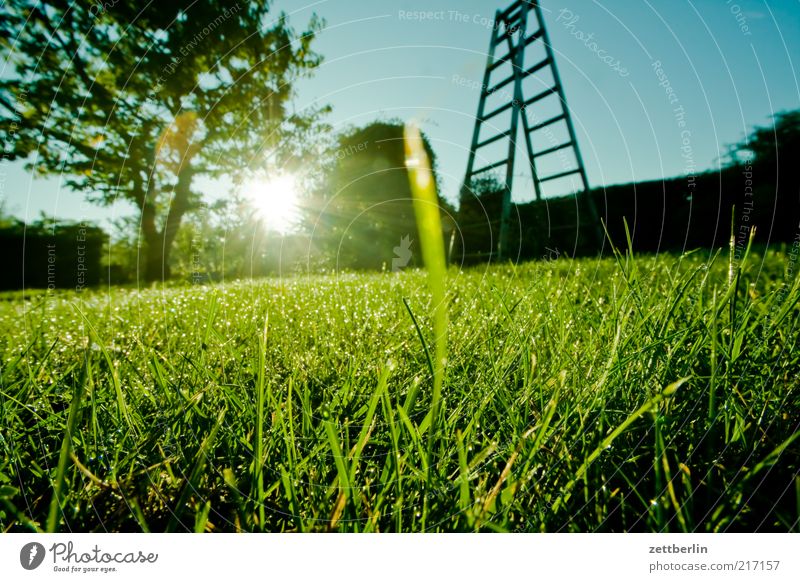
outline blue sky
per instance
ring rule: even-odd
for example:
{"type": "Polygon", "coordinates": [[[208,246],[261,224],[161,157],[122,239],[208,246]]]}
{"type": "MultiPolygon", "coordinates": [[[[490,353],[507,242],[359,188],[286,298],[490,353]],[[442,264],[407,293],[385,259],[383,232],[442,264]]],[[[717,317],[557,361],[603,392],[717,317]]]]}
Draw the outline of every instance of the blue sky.
{"type": "MultiPolygon", "coordinates": [[[[595,186],[674,176],[715,167],[725,155],[726,145],[740,141],[753,126],[767,124],[772,113],[800,107],[800,0],[544,0],[542,4],[591,184],[595,186]],[[597,52],[617,62],[616,70],[601,60],[597,52]]],[[[376,119],[418,119],[437,152],[444,196],[455,201],[464,172],[478,98],[475,87],[482,79],[494,11],[508,4],[483,0],[318,0],[277,0],[274,8],[286,11],[299,30],[314,11],[326,20],[326,26],[315,45],[326,61],[313,77],[298,85],[297,109],[324,102],[334,107],[328,121],[338,128],[365,124],[376,119]],[[424,19],[413,12],[428,12],[424,19]]],[[[19,163],[0,165],[6,209],[21,218],[36,218],[41,211],[49,216],[106,221],[109,217],[133,212],[125,203],[103,210],[82,203],[82,196],[61,187],[58,177],[32,180],[19,163]]],[[[530,178],[522,176],[515,182],[514,199],[529,200],[533,194],[530,178]]],[[[206,183],[200,186],[212,195],[221,195],[222,186],[206,183]]]]}

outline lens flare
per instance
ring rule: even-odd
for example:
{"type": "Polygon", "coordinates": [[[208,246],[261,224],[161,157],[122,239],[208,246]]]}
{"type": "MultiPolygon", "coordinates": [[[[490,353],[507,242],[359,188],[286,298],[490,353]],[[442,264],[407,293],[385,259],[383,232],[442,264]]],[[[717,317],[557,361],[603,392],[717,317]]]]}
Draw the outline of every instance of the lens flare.
{"type": "Polygon", "coordinates": [[[298,218],[298,196],[299,190],[296,178],[290,174],[282,174],[273,177],[254,179],[244,184],[242,191],[269,229],[284,234],[288,232],[296,225],[298,218]]]}

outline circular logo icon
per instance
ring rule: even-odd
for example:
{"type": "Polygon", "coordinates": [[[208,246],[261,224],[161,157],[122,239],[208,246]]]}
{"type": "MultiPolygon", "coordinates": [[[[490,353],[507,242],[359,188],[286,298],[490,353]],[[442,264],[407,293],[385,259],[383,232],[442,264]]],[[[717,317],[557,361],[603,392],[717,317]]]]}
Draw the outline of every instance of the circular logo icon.
{"type": "Polygon", "coordinates": [[[23,568],[27,570],[33,570],[40,566],[45,557],[45,549],[43,545],[37,542],[30,542],[23,546],[20,552],[20,562],[23,568]]]}

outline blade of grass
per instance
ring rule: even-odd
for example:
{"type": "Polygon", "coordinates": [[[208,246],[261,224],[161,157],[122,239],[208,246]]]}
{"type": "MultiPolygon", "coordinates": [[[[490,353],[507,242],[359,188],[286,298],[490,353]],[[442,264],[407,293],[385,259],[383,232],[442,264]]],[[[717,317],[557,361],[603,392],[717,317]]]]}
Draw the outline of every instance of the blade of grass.
{"type": "Polygon", "coordinates": [[[348,466],[335,428],[332,421],[326,418],[323,422],[330,450],[333,456],[339,480],[339,494],[337,501],[331,520],[331,526],[333,528],[346,507],[347,500],[351,495],[351,490],[348,466]]]}
{"type": "Polygon", "coordinates": [[[615,439],[623,433],[634,422],[657,405],[666,397],[673,395],[682,384],[686,382],[689,378],[683,378],[666,387],[662,392],[649,400],[633,413],[607,436],[595,450],[586,458],[573,477],[567,484],[561,492],[553,505],[553,511],[557,512],[561,505],[569,499],[572,489],[578,481],[582,479],[584,475],[593,462],[599,457],[601,453],[613,443],[615,439]]]}
{"type": "Polygon", "coordinates": [[[72,448],[72,440],[77,423],[78,415],[88,372],[88,351],[84,355],[84,363],[81,374],[74,389],[60,451],[52,497],[50,504],[46,527],[47,533],[54,533],[58,526],[61,509],[61,493],[63,486],[72,448]]]}
{"type": "Polygon", "coordinates": [[[256,391],[256,416],[254,452],[251,495],[254,496],[259,520],[259,527],[263,528],[265,521],[265,511],[263,502],[264,496],[264,488],[262,474],[263,465],[265,461],[263,449],[263,433],[265,402],[266,378],[266,357],[269,315],[264,318],[263,330],[258,342],[258,361],[256,391]]]}
{"type": "MultiPolygon", "coordinates": [[[[428,283],[432,297],[435,359],[434,364],[433,390],[431,402],[431,427],[428,440],[428,465],[427,488],[430,489],[430,469],[433,465],[433,456],[434,442],[438,435],[439,410],[447,352],[447,307],[445,287],[446,277],[446,262],[439,204],[435,181],[430,162],[419,128],[411,124],[407,124],[404,131],[405,154],[424,263],[428,273],[428,283]]],[[[425,494],[421,528],[425,529],[429,495],[425,494]]]]}
{"type": "Polygon", "coordinates": [[[95,341],[109,370],[108,374],[114,389],[117,401],[118,412],[120,416],[126,423],[130,429],[135,429],[133,420],[125,399],[116,366],[113,361],[97,331],[92,323],[89,319],[77,305],[73,304],[73,306],[80,315],[90,332],[89,342],[95,341]]]}
{"type": "Polygon", "coordinates": [[[207,461],[208,454],[214,443],[218,432],[224,420],[227,410],[225,407],[219,413],[214,425],[211,430],[202,442],[195,456],[195,462],[176,504],[169,523],[166,529],[167,533],[174,532],[180,522],[180,518],[183,513],[184,507],[192,493],[198,490],[200,480],[207,461]]]}
{"type": "Polygon", "coordinates": [[[378,405],[386,389],[389,376],[393,368],[393,364],[389,363],[384,368],[380,375],[377,387],[370,399],[366,415],[362,423],[362,427],[357,441],[351,453],[350,470],[350,482],[354,482],[360,461],[362,453],[369,439],[374,426],[373,425],[374,416],[378,405]]]}

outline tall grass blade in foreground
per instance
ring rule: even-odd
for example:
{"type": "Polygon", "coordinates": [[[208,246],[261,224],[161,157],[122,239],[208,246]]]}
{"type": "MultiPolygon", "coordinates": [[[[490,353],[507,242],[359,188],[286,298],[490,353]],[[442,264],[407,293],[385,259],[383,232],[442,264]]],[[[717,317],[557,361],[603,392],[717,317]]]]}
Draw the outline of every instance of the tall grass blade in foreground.
{"type": "MultiPolygon", "coordinates": [[[[428,443],[428,473],[431,469],[434,438],[436,438],[442,387],[447,353],[447,311],[445,282],[446,278],[446,264],[440,212],[435,182],[429,159],[418,127],[412,124],[407,124],[404,131],[405,154],[424,264],[428,272],[428,283],[432,297],[434,343],[433,390],[431,404],[431,422],[428,443]]],[[[423,514],[423,525],[426,518],[423,514]]]]}
{"type": "Polygon", "coordinates": [[[262,470],[266,461],[263,450],[263,441],[266,392],[266,361],[269,315],[264,318],[263,332],[259,338],[258,351],[256,397],[256,411],[255,440],[253,448],[254,454],[252,471],[253,481],[251,496],[255,498],[255,508],[258,513],[259,527],[264,528],[265,517],[263,501],[264,495],[262,470]]]}
{"type": "Polygon", "coordinates": [[[54,533],[58,526],[62,503],[62,491],[68,467],[73,437],[76,431],[77,424],[84,388],[88,380],[89,370],[89,355],[87,351],[84,355],[84,361],[78,382],[74,385],[72,399],[69,409],[64,435],[61,446],[54,485],[47,520],[46,529],[47,533],[54,533]]]}

